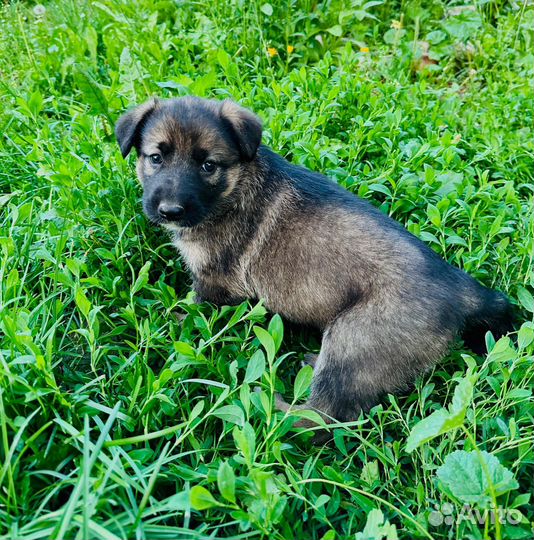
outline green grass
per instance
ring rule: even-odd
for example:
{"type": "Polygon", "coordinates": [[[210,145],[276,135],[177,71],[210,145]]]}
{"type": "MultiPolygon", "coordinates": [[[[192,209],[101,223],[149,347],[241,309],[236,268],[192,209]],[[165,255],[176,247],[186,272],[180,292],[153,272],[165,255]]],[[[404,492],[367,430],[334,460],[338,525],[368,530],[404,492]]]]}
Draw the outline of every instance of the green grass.
{"type": "Polygon", "coordinates": [[[46,11],[27,2],[0,6],[0,537],[7,539],[143,539],[246,538],[293,539],[532,538],[534,457],[533,142],[534,8],[522,2],[486,1],[460,11],[455,2],[271,1],[66,1],[46,3],[46,11]],[[391,396],[354,424],[335,429],[333,445],[314,447],[310,433],[291,429],[296,417],[273,410],[274,391],[303,400],[311,373],[298,370],[304,353],[319,348],[318,337],[289,327],[258,304],[224,307],[192,303],[189,275],[164,234],[151,226],[142,214],[133,157],[125,163],[113,138],[113,123],[125,109],[155,94],[165,97],[189,94],[238,100],[265,120],[264,141],[292,161],[327,174],[394,217],[443,256],[485,284],[506,291],[519,310],[517,332],[496,342],[487,335],[489,354],[479,358],[458,346],[407,395],[391,396]],[[513,519],[435,523],[436,510],[458,517],[465,502],[481,513],[494,505],[513,511],[513,519]]]}

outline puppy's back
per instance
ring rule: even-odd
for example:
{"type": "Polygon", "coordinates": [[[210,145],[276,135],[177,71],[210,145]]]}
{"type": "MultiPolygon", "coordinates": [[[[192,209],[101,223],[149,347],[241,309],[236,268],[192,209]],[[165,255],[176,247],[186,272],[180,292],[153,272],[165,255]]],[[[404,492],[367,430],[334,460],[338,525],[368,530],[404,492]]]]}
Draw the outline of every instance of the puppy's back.
{"type": "Polygon", "coordinates": [[[271,181],[294,192],[292,205],[280,216],[266,248],[256,262],[258,271],[262,276],[263,290],[258,291],[258,296],[270,297],[274,310],[289,303],[294,307],[290,317],[308,323],[319,322],[321,327],[347,306],[360,302],[374,302],[385,311],[405,312],[405,306],[411,306],[412,315],[427,324],[455,328],[461,327],[465,318],[479,307],[482,287],[464,272],[450,265],[427,246],[400,225],[367,202],[357,197],[325,177],[289,163],[265,148],[261,148],[261,158],[269,167],[271,181]]]}

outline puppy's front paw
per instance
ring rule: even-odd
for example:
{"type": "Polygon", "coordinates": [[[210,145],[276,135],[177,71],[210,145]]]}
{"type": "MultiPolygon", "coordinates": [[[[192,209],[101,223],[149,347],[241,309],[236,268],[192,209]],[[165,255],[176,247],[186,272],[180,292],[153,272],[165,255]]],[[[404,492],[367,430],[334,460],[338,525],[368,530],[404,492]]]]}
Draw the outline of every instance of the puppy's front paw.
{"type": "MultiPolygon", "coordinates": [[[[292,407],[284,399],[281,394],[277,393],[275,393],[274,398],[274,403],[275,409],[281,412],[285,412],[286,413],[290,411],[292,407]]],[[[262,388],[258,386],[256,386],[253,391],[258,393],[262,391],[262,388]]]]}
{"type": "Polygon", "coordinates": [[[304,354],[304,359],[301,363],[302,367],[304,367],[308,365],[315,369],[315,368],[318,358],[319,355],[315,353],[308,353],[304,354]]]}
{"type": "Polygon", "coordinates": [[[183,322],[187,316],[187,313],[181,313],[177,311],[173,311],[172,313],[175,318],[177,322],[182,323],[184,323],[183,322]]]}
{"type": "Polygon", "coordinates": [[[275,393],[274,400],[274,404],[276,409],[282,412],[288,412],[291,408],[290,404],[287,403],[284,399],[279,393],[275,393]]]}

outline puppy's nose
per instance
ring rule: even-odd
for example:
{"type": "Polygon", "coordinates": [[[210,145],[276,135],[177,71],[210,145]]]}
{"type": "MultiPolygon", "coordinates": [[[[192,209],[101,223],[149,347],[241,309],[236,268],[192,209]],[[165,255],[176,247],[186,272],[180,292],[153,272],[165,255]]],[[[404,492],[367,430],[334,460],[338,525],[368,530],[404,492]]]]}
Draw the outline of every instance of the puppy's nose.
{"type": "Polygon", "coordinates": [[[169,221],[178,221],[183,218],[185,211],[183,207],[178,205],[174,205],[167,203],[161,202],[158,208],[158,212],[161,217],[169,221]]]}

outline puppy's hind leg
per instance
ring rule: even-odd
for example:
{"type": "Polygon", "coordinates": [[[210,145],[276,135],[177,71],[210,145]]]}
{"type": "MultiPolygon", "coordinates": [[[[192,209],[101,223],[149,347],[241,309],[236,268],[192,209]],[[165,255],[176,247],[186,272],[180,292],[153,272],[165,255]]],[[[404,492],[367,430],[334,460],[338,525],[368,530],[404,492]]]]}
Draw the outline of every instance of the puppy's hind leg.
{"type": "MultiPolygon", "coordinates": [[[[316,363],[310,398],[307,403],[298,408],[313,409],[321,413],[327,421],[332,418],[342,421],[356,420],[362,410],[366,410],[376,404],[383,395],[405,388],[421,372],[444,353],[451,335],[440,335],[432,331],[432,324],[424,317],[425,313],[404,313],[397,311],[389,316],[380,307],[356,305],[340,314],[325,331],[320,353],[316,363]]],[[[300,425],[312,425],[307,420],[300,425]]]]}

